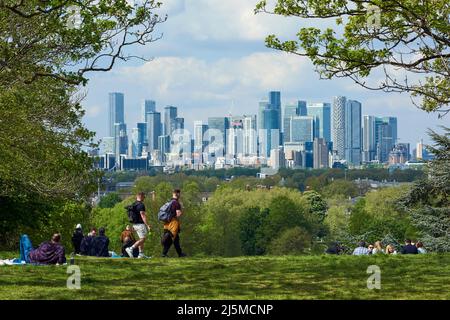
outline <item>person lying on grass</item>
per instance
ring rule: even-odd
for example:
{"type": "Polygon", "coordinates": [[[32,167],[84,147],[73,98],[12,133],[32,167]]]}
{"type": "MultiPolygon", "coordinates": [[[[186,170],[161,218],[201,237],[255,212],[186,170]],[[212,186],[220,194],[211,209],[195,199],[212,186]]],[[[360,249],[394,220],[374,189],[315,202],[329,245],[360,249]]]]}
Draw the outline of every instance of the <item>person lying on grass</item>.
{"type": "Polygon", "coordinates": [[[52,236],[51,241],[44,242],[36,249],[32,250],[29,254],[30,262],[35,264],[54,265],[58,265],[66,263],[65,252],[64,247],[60,244],[61,238],[60,234],[57,233],[52,236]]]}

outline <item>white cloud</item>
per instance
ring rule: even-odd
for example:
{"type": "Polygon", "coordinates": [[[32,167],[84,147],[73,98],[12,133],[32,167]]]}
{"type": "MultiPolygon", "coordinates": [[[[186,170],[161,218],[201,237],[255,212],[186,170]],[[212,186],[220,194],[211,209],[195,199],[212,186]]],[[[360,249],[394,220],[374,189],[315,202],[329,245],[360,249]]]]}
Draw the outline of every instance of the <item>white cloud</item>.
{"type": "Polygon", "coordinates": [[[193,39],[203,41],[212,40],[223,41],[236,40],[240,39],[245,40],[263,40],[268,34],[275,33],[282,33],[287,30],[296,31],[298,26],[299,20],[294,18],[288,18],[264,14],[259,14],[255,15],[254,10],[258,0],[183,0],[165,0],[161,11],[169,13],[169,19],[166,24],[169,33],[187,36],[193,39]]]}
{"type": "Polygon", "coordinates": [[[256,53],[237,59],[222,59],[210,62],[194,58],[170,57],[161,57],[138,67],[126,67],[117,71],[117,76],[123,81],[138,84],[142,87],[151,88],[156,99],[164,101],[173,101],[173,103],[183,103],[187,99],[196,101],[196,104],[205,105],[218,104],[235,99],[240,100],[254,99],[269,89],[277,89],[294,90],[306,82],[307,78],[300,76],[308,73],[308,67],[305,61],[295,56],[282,53],[272,52],[274,53],[256,53]]]}
{"type": "Polygon", "coordinates": [[[101,106],[97,105],[91,105],[87,106],[84,106],[85,113],[86,117],[90,118],[94,118],[98,116],[99,116],[102,111],[103,108],[101,106]]]}

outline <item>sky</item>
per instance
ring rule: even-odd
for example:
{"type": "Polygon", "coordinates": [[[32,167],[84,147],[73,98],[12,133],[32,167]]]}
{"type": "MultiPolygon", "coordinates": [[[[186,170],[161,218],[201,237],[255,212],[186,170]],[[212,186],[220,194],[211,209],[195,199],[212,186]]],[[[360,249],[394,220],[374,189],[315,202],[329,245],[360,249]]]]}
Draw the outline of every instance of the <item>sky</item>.
{"type": "Polygon", "coordinates": [[[96,132],[99,139],[107,135],[108,107],[108,92],[121,92],[125,94],[125,119],[129,132],[140,120],[141,103],[145,99],[155,100],[159,111],[163,111],[164,106],[171,105],[178,107],[178,115],[185,118],[186,129],[192,130],[194,120],[206,121],[209,116],[256,114],[259,101],[266,100],[269,91],[281,91],[282,105],[301,99],[310,102],[332,102],[334,96],[342,95],[362,103],[363,115],[388,116],[398,117],[398,141],[412,143],[412,149],[421,138],[428,144],[427,127],[440,131],[438,125],[449,125],[448,116],[439,120],[437,114],[429,114],[415,107],[408,94],[388,93],[367,90],[355,84],[349,79],[320,80],[313,66],[307,58],[281,52],[265,47],[264,38],[271,33],[283,39],[293,39],[301,26],[326,26],[324,21],[302,21],[298,19],[260,13],[255,15],[253,10],[258,0],[161,0],[163,5],[158,14],[168,14],[168,20],[155,29],[155,36],[162,34],[162,39],[142,47],[135,47],[131,53],[153,59],[147,62],[139,60],[117,64],[111,72],[91,74],[86,89],[86,97],[82,104],[86,112],[84,123],[91,130],[96,132]]]}

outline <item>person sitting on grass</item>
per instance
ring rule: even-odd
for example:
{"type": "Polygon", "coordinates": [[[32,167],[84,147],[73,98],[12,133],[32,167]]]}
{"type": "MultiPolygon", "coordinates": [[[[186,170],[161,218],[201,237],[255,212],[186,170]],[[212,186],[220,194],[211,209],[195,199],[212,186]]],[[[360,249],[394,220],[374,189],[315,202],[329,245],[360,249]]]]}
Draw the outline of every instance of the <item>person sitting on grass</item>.
{"type": "Polygon", "coordinates": [[[93,248],[93,254],[91,255],[98,257],[109,257],[109,248],[108,250],[109,244],[109,239],[105,234],[105,227],[104,229],[103,227],[99,229],[99,236],[95,237],[92,244],[93,248]]]}
{"type": "Polygon", "coordinates": [[[391,255],[389,254],[396,255],[397,253],[397,251],[396,251],[394,246],[390,244],[388,246],[387,244],[386,250],[386,254],[391,255]]]}
{"type": "MultiPolygon", "coordinates": [[[[132,247],[135,243],[136,241],[130,226],[128,225],[127,225],[125,230],[121,233],[120,240],[122,244],[122,257],[129,257],[127,251],[126,253],[126,249],[132,247]]],[[[138,257],[139,253],[139,249],[136,247],[133,251],[133,255],[135,258],[138,257]]]]}
{"type": "Polygon", "coordinates": [[[96,235],[96,229],[94,228],[92,228],[88,235],[84,237],[81,243],[80,248],[80,254],[88,256],[93,255],[93,241],[96,235]]]}
{"type": "Polygon", "coordinates": [[[381,241],[377,241],[374,243],[374,247],[372,251],[372,254],[384,254],[384,251],[383,250],[381,241]]]}
{"type": "Polygon", "coordinates": [[[72,242],[75,254],[80,254],[80,250],[81,244],[82,241],[84,236],[83,235],[81,224],[78,224],[72,236],[72,242]]]}
{"type": "Polygon", "coordinates": [[[367,255],[369,254],[369,250],[366,247],[366,243],[364,241],[360,241],[358,244],[358,247],[354,249],[353,254],[354,255],[367,255]]]}
{"type": "Polygon", "coordinates": [[[426,249],[423,247],[423,243],[419,241],[419,242],[416,243],[416,246],[419,254],[423,254],[427,253],[426,249]]]}
{"type": "Polygon", "coordinates": [[[327,254],[333,254],[338,255],[342,253],[342,249],[338,242],[333,242],[327,249],[325,252],[327,254]]]}
{"type": "Polygon", "coordinates": [[[401,253],[404,254],[418,254],[418,250],[416,246],[412,244],[411,240],[410,239],[406,239],[405,242],[405,246],[402,247],[401,253]]]}
{"type": "Polygon", "coordinates": [[[30,263],[48,265],[60,265],[66,263],[65,252],[64,247],[60,244],[61,236],[58,232],[52,236],[51,241],[48,241],[41,244],[37,249],[33,250],[29,253],[29,259],[30,263]]]}

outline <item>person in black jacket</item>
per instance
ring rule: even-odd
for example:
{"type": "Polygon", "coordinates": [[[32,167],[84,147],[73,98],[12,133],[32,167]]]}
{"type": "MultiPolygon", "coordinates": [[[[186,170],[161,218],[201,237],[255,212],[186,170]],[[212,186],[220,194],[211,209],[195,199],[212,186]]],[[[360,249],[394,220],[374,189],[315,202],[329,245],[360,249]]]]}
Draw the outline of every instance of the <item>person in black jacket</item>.
{"type": "Polygon", "coordinates": [[[80,252],[82,255],[89,256],[93,255],[93,241],[96,236],[96,230],[97,229],[93,228],[91,230],[83,239],[80,246],[80,252]]]}
{"type": "Polygon", "coordinates": [[[80,254],[81,249],[80,251],[81,243],[82,241],[84,236],[83,235],[81,224],[78,224],[72,236],[72,242],[75,254],[80,254]]]}
{"type": "Polygon", "coordinates": [[[412,245],[412,243],[410,239],[406,239],[405,242],[405,246],[402,247],[401,253],[404,254],[418,254],[418,251],[416,246],[414,245],[412,245]]]}
{"type": "Polygon", "coordinates": [[[93,256],[100,257],[109,257],[109,248],[108,250],[109,244],[109,239],[105,234],[105,227],[104,229],[103,227],[99,229],[99,236],[95,237],[93,240],[93,256]]]}

